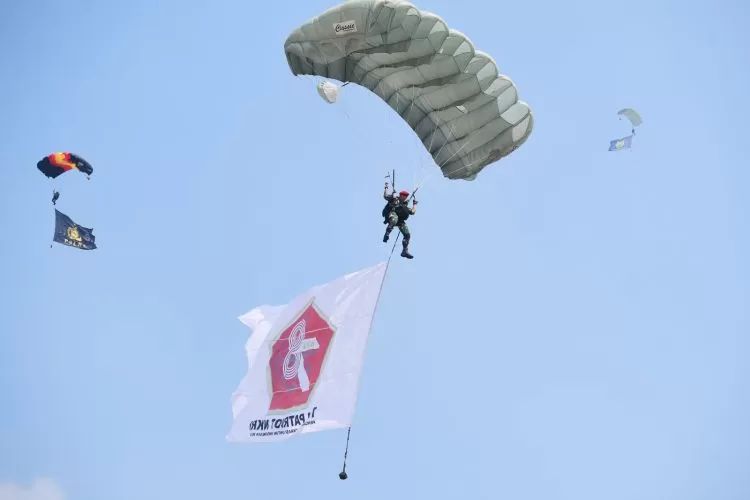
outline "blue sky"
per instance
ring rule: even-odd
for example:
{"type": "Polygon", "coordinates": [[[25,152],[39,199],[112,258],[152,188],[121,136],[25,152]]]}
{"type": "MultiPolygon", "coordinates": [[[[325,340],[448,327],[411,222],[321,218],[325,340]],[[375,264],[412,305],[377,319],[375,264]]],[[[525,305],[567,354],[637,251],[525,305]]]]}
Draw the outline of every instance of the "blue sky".
{"type": "Polygon", "coordinates": [[[425,0],[416,5],[439,14],[495,59],[536,113],[536,129],[525,146],[469,183],[443,179],[409,130],[374,96],[349,85],[335,107],[317,97],[312,80],[290,76],[282,43],[292,29],[333,4],[320,0],[255,3],[231,1],[30,1],[5,5],[0,21],[0,147],[4,168],[0,190],[2,300],[0,304],[0,500],[287,499],[512,498],[516,500],[744,500],[750,497],[750,373],[749,164],[746,149],[750,37],[744,27],[750,8],[738,0],[708,6],[694,1],[568,2],[512,2],[425,0]],[[317,433],[277,444],[233,445],[224,441],[231,419],[229,396],[247,369],[243,346],[249,332],[236,318],[258,304],[286,302],[305,289],[387,258],[380,218],[383,175],[396,167],[399,188],[432,173],[421,190],[419,212],[411,221],[414,261],[394,257],[370,340],[351,442],[348,482],[337,480],[346,432],[317,433]],[[99,249],[89,253],[49,244],[54,230],[50,183],[34,167],[40,157],[58,149],[79,152],[96,167],[92,178],[69,174],[59,179],[59,209],[95,231],[99,249]],[[631,152],[607,153],[608,141],[629,132],[614,114],[622,107],[635,107],[645,117],[631,152]],[[37,478],[49,483],[23,496],[37,478]]]}

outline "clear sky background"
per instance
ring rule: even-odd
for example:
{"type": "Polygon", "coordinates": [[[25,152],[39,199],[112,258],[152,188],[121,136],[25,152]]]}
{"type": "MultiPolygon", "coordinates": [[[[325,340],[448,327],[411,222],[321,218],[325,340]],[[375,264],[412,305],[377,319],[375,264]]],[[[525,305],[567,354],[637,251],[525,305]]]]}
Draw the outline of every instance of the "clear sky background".
{"type": "Polygon", "coordinates": [[[345,87],[339,106],[329,106],[317,96],[313,80],[291,76],[282,42],[294,28],[334,4],[326,0],[271,2],[145,0],[97,1],[6,1],[0,10],[0,249],[0,332],[0,500],[396,499],[631,500],[747,500],[750,496],[750,265],[750,180],[747,141],[750,41],[747,2],[543,0],[519,2],[423,0],[417,6],[437,13],[493,56],[535,111],[536,130],[521,150],[489,168],[473,183],[443,179],[414,136],[378,98],[354,86],[345,87]],[[236,317],[259,304],[283,304],[305,289],[386,259],[381,219],[383,176],[397,169],[397,188],[410,188],[426,176],[418,212],[411,220],[413,262],[394,256],[370,340],[355,420],[346,483],[338,479],[346,431],[324,432],[273,444],[238,445],[225,442],[231,419],[230,396],[247,369],[243,346],[249,333],[236,317]],[[58,179],[59,209],[95,232],[99,249],[89,253],[51,244],[54,222],[50,182],[34,166],[43,155],[62,150],[78,152],[96,167],[91,180],[72,172],[58,179]],[[608,153],[609,140],[630,133],[615,112],[622,107],[635,107],[644,118],[631,152],[608,153]]]}

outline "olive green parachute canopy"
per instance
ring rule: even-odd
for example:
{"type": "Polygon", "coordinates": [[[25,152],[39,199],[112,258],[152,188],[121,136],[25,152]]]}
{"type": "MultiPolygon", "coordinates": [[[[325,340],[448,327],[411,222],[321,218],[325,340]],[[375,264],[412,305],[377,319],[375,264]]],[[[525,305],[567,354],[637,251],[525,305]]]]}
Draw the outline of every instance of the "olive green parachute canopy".
{"type": "Polygon", "coordinates": [[[415,132],[447,178],[473,180],[484,167],[510,154],[526,141],[533,129],[533,115],[528,105],[518,99],[517,89],[509,78],[500,74],[494,61],[489,55],[477,50],[466,35],[452,29],[437,15],[423,11],[403,0],[350,0],[326,11],[293,31],[284,43],[287,60],[293,75],[313,75],[360,85],[370,90],[394,109],[415,132]]]}
{"type": "Polygon", "coordinates": [[[620,117],[625,116],[631,123],[634,128],[642,124],[642,119],[639,114],[639,113],[634,110],[630,108],[624,108],[617,112],[620,117]]]}

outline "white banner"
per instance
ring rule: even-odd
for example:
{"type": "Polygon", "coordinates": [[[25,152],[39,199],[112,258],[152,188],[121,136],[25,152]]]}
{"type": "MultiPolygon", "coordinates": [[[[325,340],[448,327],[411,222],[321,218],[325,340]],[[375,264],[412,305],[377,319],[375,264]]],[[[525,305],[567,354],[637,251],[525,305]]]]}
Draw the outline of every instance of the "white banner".
{"type": "Polygon", "coordinates": [[[253,330],[246,345],[248,372],[232,396],[233,425],[226,439],[233,442],[275,441],[304,433],[348,427],[352,420],[366,345],[377,301],[387,265],[383,262],[308,290],[286,305],[258,307],[238,318],[253,330]]]}

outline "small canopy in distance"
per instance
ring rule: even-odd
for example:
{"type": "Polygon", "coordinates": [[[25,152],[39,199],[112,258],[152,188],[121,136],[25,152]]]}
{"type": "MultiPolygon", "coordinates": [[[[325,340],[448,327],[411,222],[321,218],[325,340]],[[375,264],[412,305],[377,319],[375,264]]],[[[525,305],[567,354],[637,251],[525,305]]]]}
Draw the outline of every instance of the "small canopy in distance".
{"type": "Polygon", "coordinates": [[[625,116],[631,123],[634,128],[642,124],[642,120],[639,114],[634,110],[630,108],[624,108],[617,112],[620,117],[625,116]]]}

